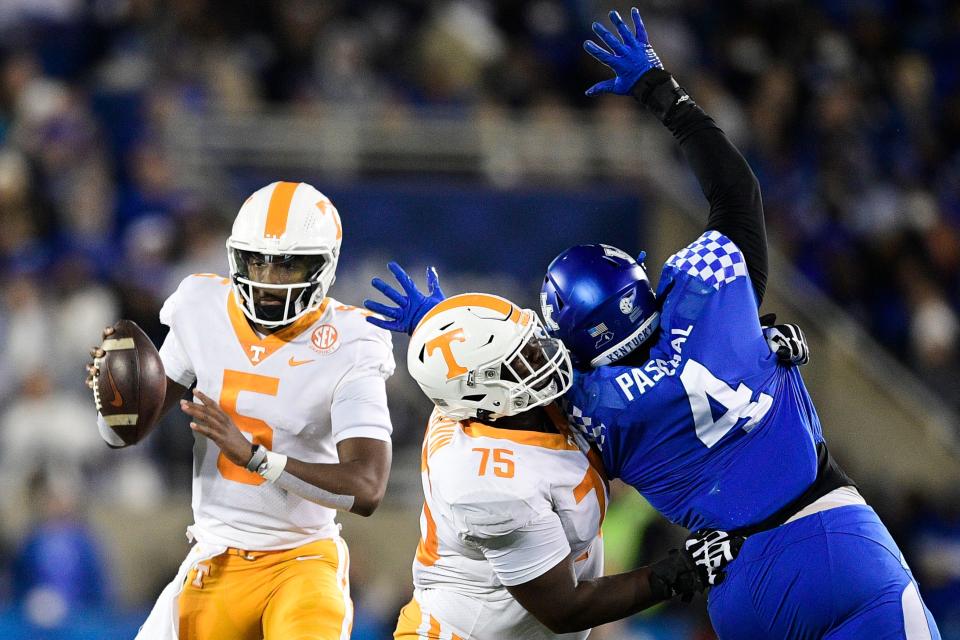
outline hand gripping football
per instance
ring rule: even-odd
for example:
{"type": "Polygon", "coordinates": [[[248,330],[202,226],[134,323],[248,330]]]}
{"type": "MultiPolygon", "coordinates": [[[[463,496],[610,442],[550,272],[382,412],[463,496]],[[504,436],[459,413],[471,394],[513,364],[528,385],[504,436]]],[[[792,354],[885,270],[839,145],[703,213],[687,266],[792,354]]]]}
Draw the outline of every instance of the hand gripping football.
{"type": "Polygon", "coordinates": [[[102,357],[95,360],[96,373],[94,379],[93,392],[97,410],[114,432],[128,445],[137,443],[152,429],[161,412],[166,390],[166,378],[162,362],[158,351],[148,336],[133,321],[121,320],[114,325],[114,332],[103,341],[101,348],[105,353],[102,357]]]}

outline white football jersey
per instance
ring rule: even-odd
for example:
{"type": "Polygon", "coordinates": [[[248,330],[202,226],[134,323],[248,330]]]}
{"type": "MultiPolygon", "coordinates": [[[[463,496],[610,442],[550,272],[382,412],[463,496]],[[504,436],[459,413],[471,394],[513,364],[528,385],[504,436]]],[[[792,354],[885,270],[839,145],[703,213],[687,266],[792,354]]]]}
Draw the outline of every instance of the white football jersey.
{"type": "MultiPolygon", "coordinates": [[[[427,626],[431,615],[456,633],[475,638],[558,638],[512,599],[504,585],[523,584],[538,577],[572,553],[578,578],[592,579],[603,575],[603,549],[600,530],[609,493],[596,452],[572,435],[505,429],[474,421],[453,422],[435,411],[429,422],[422,450],[421,467],[425,500],[421,516],[421,537],[413,565],[413,579],[427,626]],[[472,607],[463,597],[480,603],[472,607]],[[456,601],[461,604],[445,606],[440,603],[456,601]]],[[[562,637],[586,637],[586,632],[562,637]]]]}
{"type": "MultiPolygon", "coordinates": [[[[364,312],[327,297],[319,308],[273,334],[261,336],[253,330],[235,300],[229,280],[211,273],[187,277],[163,306],[159,318],[171,329],[160,351],[167,377],[187,387],[193,385],[219,403],[249,439],[270,449],[310,463],[338,463],[336,444],[343,439],[360,437],[390,441],[391,425],[386,400],[385,381],[395,369],[390,334],[365,322],[364,312]]],[[[317,539],[337,536],[335,510],[307,501],[230,462],[208,438],[196,434],[194,449],[193,493],[194,535],[203,542],[251,550],[290,549],[317,539]]]]}

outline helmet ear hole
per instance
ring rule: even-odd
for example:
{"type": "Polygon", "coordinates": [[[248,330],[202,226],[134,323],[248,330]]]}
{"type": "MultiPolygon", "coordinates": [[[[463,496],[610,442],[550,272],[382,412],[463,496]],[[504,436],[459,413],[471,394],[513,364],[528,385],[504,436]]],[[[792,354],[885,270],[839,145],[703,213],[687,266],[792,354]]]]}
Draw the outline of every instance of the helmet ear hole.
{"type": "Polygon", "coordinates": [[[466,401],[473,402],[481,402],[485,398],[487,394],[475,394],[471,395],[465,395],[462,399],[466,401]]]}

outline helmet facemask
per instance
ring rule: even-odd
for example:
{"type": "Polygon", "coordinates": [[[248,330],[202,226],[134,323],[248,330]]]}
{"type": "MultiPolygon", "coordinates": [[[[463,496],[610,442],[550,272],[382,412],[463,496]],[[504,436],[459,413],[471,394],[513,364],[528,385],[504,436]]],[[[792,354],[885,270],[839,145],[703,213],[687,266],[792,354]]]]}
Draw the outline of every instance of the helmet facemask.
{"type": "Polygon", "coordinates": [[[500,380],[516,384],[511,390],[511,402],[502,415],[512,415],[531,408],[547,404],[567,391],[572,383],[572,369],[567,351],[557,339],[550,338],[538,323],[531,323],[530,331],[515,354],[504,361],[500,369],[500,380]]]}
{"type": "Polygon", "coordinates": [[[300,254],[270,254],[240,249],[228,245],[228,255],[231,271],[231,279],[238,303],[244,313],[252,322],[267,327],[276,327],[290,324],[320,305],[334,279],[333,274],[336,264],[332,254],[322,253],[300,254]],[[267,270],[271,272],[270,279],[278,282],[264,282],[267,270]]]}
{"type": "Polygon", "coordinates": [[[506,356],[471,370],[465,376],[465,401],[479,391],[486,391],[481,400],[477,401],[475,407],[465,411],[453,409],[453,403],[448,401],[445,406],[440,405],[441,411],[456,419],[477,418],[494,420],[501,417],[513,416],[533,408],[548,404],[568,391],[572,383],[572,366],[568,352],[560,341],[549,337],[532,312],[533,318],[517,342],[517,347],[506,356]]]}

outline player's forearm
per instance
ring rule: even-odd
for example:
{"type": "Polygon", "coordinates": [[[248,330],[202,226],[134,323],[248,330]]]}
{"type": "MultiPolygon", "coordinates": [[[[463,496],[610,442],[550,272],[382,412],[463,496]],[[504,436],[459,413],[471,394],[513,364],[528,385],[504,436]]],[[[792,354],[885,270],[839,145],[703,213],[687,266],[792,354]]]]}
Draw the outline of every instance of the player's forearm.
{"type": "Polygon", "coordinates": [[[557,607],[556,616],[550,620],[542,622],[555,633],[568,633],[591,628],[610,622],[627,617],[662,601],[667,598],[655,594],[650,583],[650,570],[647,566],[630,572],[579,582],[569,601],[557,607]]]}
{"type": "Polygon", "coordinates": [[[248,470],[257,472],[267,480],[294,494],[317,504],[366,516],[371,515],[379,505],[384,495],[391,464],[392,455],[390,442],[373,438],[355,437],[340,441],[337,446],[339,463],[312,463],[286,456],[281,452],[268,451],[264,446],[256,447],[251,458],[246,464],[248,470]]]}
{"type": "Polygon", "coordinates": [[[719,231],[734,241],[744,254],[747,265],[759,302],[764,295],[768,269],[767,247],[760,186],[748,163],[715,122],[678,87],[670,74],[662,69],[652,69],[641,77],[631,92],[643,104],[670,130],[680,145],[710,205],[710,212],[706,228],[719,231]]]}
{"type": "Polygon", "coordinates": [[[276,481],[277,485],[293,493],[318,504],[366,516],[371,515],[379,505],[384,495],[386,487],[386,474],[379,474],[376,468],[366,462],[357,461],[328,464],[320,463],[310,463],[292,458],[288,458],[283,474],[276,481]]]}

